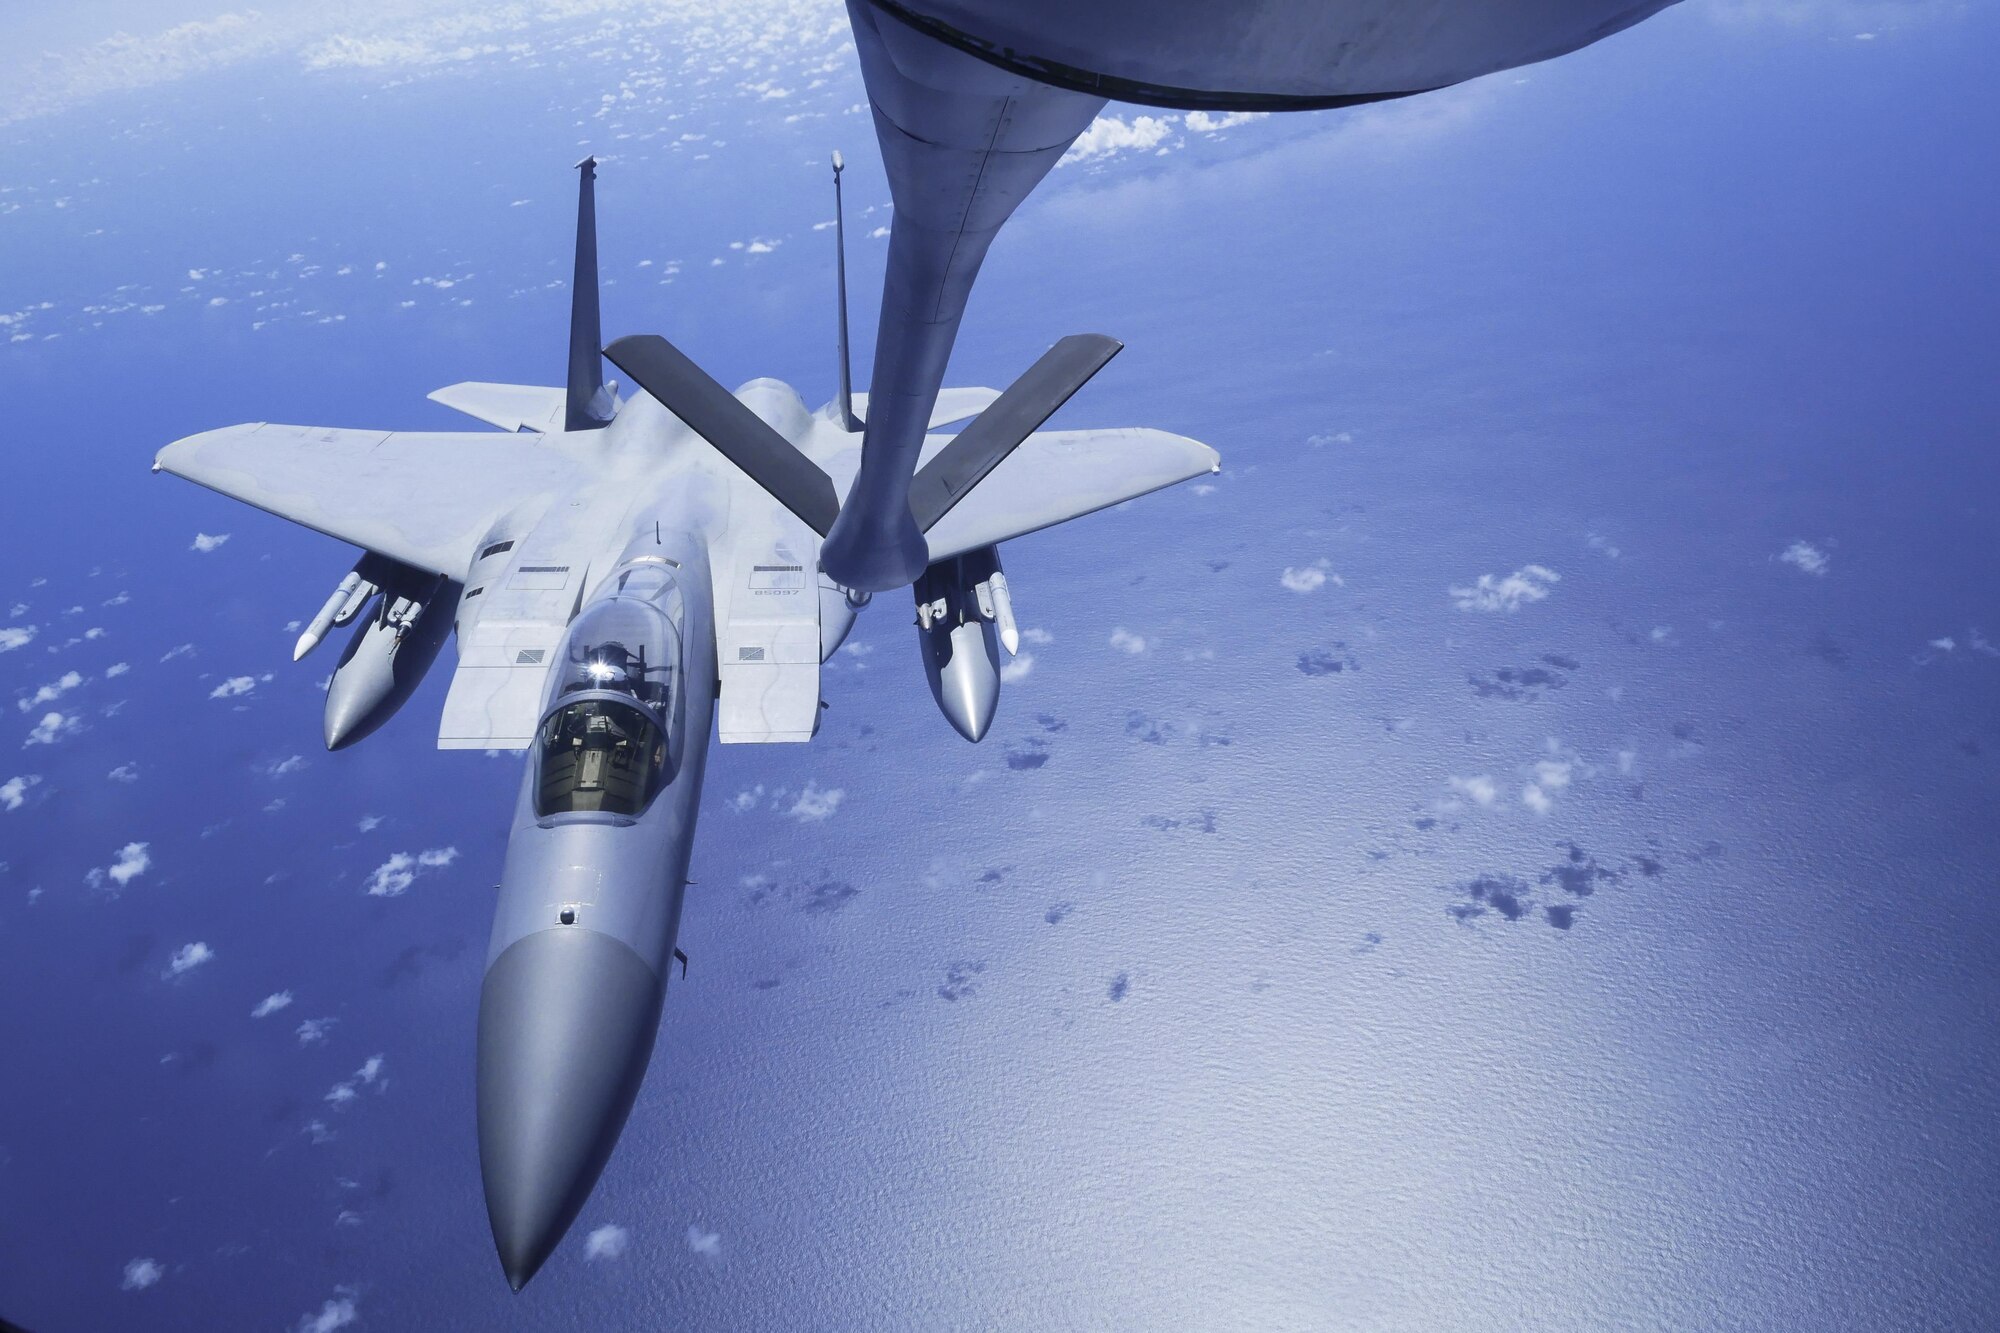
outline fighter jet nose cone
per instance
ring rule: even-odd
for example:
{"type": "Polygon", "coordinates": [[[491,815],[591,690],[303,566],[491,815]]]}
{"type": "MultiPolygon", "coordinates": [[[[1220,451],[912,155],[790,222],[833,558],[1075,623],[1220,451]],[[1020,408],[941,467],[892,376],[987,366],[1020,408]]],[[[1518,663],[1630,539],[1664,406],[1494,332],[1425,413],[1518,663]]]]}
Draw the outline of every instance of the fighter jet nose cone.
{"type": "Polygon", "coordinates": [[[478,1027],[477,1092],[480,1157],[489,1218],[498,1254],[509,1282],[517,1292],[534,1276],[574,1221],[604,1167],[633,1103],[651,1052],[663,998],[662,983],[634,950],[609,936],[578,925],[552,927],[515,941],[489,966],[482,990],[478,1027]]]}

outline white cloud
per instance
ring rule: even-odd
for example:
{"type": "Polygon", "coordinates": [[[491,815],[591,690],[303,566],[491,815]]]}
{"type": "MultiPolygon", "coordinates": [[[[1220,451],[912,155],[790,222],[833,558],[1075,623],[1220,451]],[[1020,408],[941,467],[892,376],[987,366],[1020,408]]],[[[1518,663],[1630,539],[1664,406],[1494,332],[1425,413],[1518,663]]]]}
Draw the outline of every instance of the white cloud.
{"type": "Polygon", "coordinates": [[[24,712],[56,700],[83,683],[83,677],[79,672],[72,670],[65,673],[57,680],[39,687],[34,695],[17,701],[19,709],[24,712]]]}
{"type": "Polygon", "coordinates": [[[1189,131],[1199,133],[1211,133],[1225,130],[1267,118],[1269,113],[1234,111],[1216,115],[1197,110],[1188,113],[1183,120],[1189,131]]]}
{"type": "Polygon", "coordinates": [[[346,1105],[356,1099],[358,1095],[351,1081],[342,1081],[333,1086],[323,1099],[337,1110],[344,1109],[346,1105]]]}
{"type": "Polygon", "coordinates": [[[372,815],[363,815],[358,822],[358,831],[365,834],[373,831],[383,823],[383,817],[372,815]]]}
{"type": "Polygon", "coordinates": [[[1053,635],[1048,631],[1039,627],[1023,629],[1021,635],[1024,642],[1039,645],[1046,645],[1053,642],[1053,635]]]}
{"type": "Polygon", "coordinates": [[[251,1012],[253,1018],[261,1019],[281,1011],[293,1003],[293,994],[289,989],[269,994],[255,1006],[251,1012]]]}
{"type": "Polygon", "coordinates": [[[1008,684],[1016,683],[1027,678],[1034,668],[1035,658],[1033,654],[1024,651],[1002,666],[999,673],[1001,681],[1008,684]]]}
{"type": "Polygon", "coordinates": [[[1732,28],[1785,29],[1802,36],[1844,38],[1866,42],[1878,41],[1884,29],[1892,32],[1934,19],[1970,12],[1963,5],[1911,0],[1711,0],[1699,8],[1711,21],[1732,28]]]}
{"type": "Polygon", "coordinates": [[[0,628],[0,652],[12,651],[24,647],[36,637],[39,631],[38,627],[30,625],[0,628]]]}
{"type": "Polygon", "coordinates": [[[167,972],[162,975],[168,979],[181,976],[194,969],[211,961],[216,954],[205,942],[197,941],[183,946],[171,956],[167,972]]]}
{"type": "Polygon", "coordinates": [[[307,763],[301,755],[295,754],[282,760],[273,762],[265,767],[265,773],[272,778],[285,776],[301,770],[307,763]]]}
{"type": "Polygon", "coordinates": [[[410,888],[422,870],[449,866],[459,854],[455,846],[423,850],[415,855],[397,851],[370,873],[365,882],[365,891],[369,896],[388,897],[400,896],[410,888]]]}
{"type": "MultiPolygon", "coordinates": [[[[333,1333],[354,1323],[357,1317],[357,1307],[353,1295],[342,1294],[325,1301],[317,1313],[309,1312],[301,1317],[295,1327],[294,1333],[333,1333]]],[[[325,1131],[325,1125],[313,1122],[321,1131],[325,1131]]],[[[316,1136],[315,1142],[323,1141],[316,1136]]]]}
{"type": "Polygon", "coordinates": [[[107,773],[107,780],[128,784],[136,782],[139,777],[139,768],[136,762],[127,762],[116,767],[107,773]]]}
{"type": "Polygon", "coordinates": [[[370,873],[366,882],[366,892],[371,896],[401,896],[415,881],[414,858],[407,853],[397,852],[370,873]]]}
{"type": "Polygon", "coordinates": [[[1521,793],[1522,803],[1536,813],[1546,815],[1552,810],[1554,796],[1571,786],[1574,781],[1594,776],[1596,770],[1573,753],[1564,749],[1556,739],[1550,737],[1545,746],[1546,756],[1536,760],[1525,769],[1528,779],[1521,793]]]}
{"type": "Polygon", "coordinates": [[[183,643],[169,650],[159,659],[162,663],[193,655],[195,651],[194,645],[190,643],[183,643]]]}
{"type": "Polygon", "coordinates": [[[586,1237],[585,1256],[587,1260],[614,1260],[624,1256],[629,1246],[629,1233],[624,1227],[608,1224],[594,1229],[586,1237]]]}
{"type": "Polygon", "coordinates": [[[1338,575],[1329,573],[1330,561],[1322,558],[1307,566],[1285,568],[1280,577],[1281,585],[1293,593],[1307,594],[1317,591],[1331,580],[1336,586],[1343,586],[1344,582],[1338,575]]]}
{"type": "Polygon", "coordinates": [[[1517,611],[1522,604],[1540,601],[1548,596],[1549,586],[1560,580],[1560,575],[1544,566],[1531,564],[1503,577],[1483,573],[1472,586],[1453,586],[1448,590],[1459,610],[1480,612],[1517,611]]]}
{"type": "Polygon", "coordinates": [[[0,810],[11,812],[20,809],[25,802],[25,794],[29,788],[39,785],[42,780],[39,775],[16,775],[0,785],[0,810]]]}
{"type": "Polygon", "coordinates": [[[122,1289],[128,1291],[140,1291],[155,1285],[164,1274],[164,1268],[150,1257],[139,1257],[131,1260],[124,1267],[121,1284],[122,1289]]]}
{"type": "Polygon", "coordinates": [[[94,883],[100,883],[105,879],[112,881],[121,889],[150,868],[151,862],[148,842],[131,842],[120,848],[112,865],[100,871],[92,872],[94,883]]]}
{"type": "Polygon", "coordinates": [[[326,1039],[328,1031],[339,1021],[331,1016],[304,1020],[295,1028],[295,1034],[301,1046],[305,1046],[323,1043],[326,1039]]]}
{"type": "Polygon", "coordinates": [[[1779,560],[1794,566],[1806,574],[1823,576],[1827,573],[1831,558],[1822,550],[1807,542],[1800,540],[1793,543],[1780,554],[1779,560]]]}
{"type": "Polygon", "coordinates": [[[1454,793],[1464,796],[1480,806],[1492,806],[1497,798],[1497,786],[1489,775],[1476,775],[1468,778],[1452,777],[1448,778],[1448,786],[1454,793]]]}
{"type": "Polygon", "coordinates": [[[1574,767],[1570,761],[1557,759],[1537,760],[1533,768],[1535,782],[1545,790],[1554,791],[1570,786],[1574,767]]]}
{"type": "Polygon", "coordinates": [[[757,807],[765,794],[765,789],[762,784],[757,784],[753,787],[740,791],[730,802],[731,807],[739,813],[747,812],[757,807]]]}
{"type": "Polygon", "coordinates": [[[787,814],[803,822],[825,820],[835,813],[844,798],[844,790],[839,788],[821,789],[809,781],[787,814]]]}
{"type": "Polygon", "coordinates": [[[238,697],[253,691],[257,683],[254,677],[246,675],[230,677],[211,690],[209,697],[213,699],[220,699],[238,697]]]}
{"type": "Polygon", "coordinates": [[[1059,161],[1058,166],[1102,158],[1123,152],[1156,150],[1174,131],[1178,117],[1170,116],[1135,115],[1130,123],[1116,115],[1100,115],[1071,145],[1059,161]]]}
{"type": "Polygon", "coordinates": [[[53,744],[62,738],[74,734],[82,729],[82,723],[78,717],[51,710],[31,730],[23,747],[41,744],[53,744]]]}
{"type": "Polygon", "coordinates": [[[691,1252],[712,1259],[720,1257],[721,1237],[718,1232],[705,1231],[697,1225],[690,1224],[686,1233],[687,1244],[691,1252]]]}
{"type": "Polygon", "coordinates": [[[225,533],[212,535],[198,532],[194,538],[190,549],[200,553],[208,553],[213,552],[229,540],[231,534],[225,533]]]}
{"type": "Polygon", "coordinates": [[[386,1059],[381,1053],[368,1058],[355,1074],[363,1085],[375,1085],[379,1082],[385,1088],[388,1080],[381,1074],[386,1059]]]}
{"type": "Polygon", "coordinates": [[[1146,653],[1148,645],[1145,638],[1132,633],[1121,627],[1115,627],[1109,638],[1109,642],[1112,647],[1133,655],[1146,653]]]}
{"type": "Polygon", "coordinates": [[[106,679],[112,679],[120,677],[128,673],[131,669],[130,664],[125,662],[117,662],[106,668],[104,675],[106,679]]]}

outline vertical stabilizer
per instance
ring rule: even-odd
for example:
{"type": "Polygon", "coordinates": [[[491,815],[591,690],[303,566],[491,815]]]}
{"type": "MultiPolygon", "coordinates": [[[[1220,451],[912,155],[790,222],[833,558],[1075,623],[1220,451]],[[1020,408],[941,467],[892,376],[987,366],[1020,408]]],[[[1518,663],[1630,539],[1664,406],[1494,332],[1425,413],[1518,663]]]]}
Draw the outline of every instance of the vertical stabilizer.
{"type": "Polygon", "coordinates": [[[853,413],[849,342],[844,240],[844,213],[842,201],[841,174],[844,164],[840,153],[836,150],[832,156],[832,163],[836,203],[836,269],[837,291],[838,404],[842,429],[850,433],[859,432],[863,426],[853,413]]]}
{"type": "Polygon", "coordinates": [[[611,395],[605,390],[600,357],[601,340],[594,201],[595,157],[588,157],[576,165],[580,175],[565,414],[565,430],[574,431],[597,429],[608,423],[612,414],[611,395]]]}

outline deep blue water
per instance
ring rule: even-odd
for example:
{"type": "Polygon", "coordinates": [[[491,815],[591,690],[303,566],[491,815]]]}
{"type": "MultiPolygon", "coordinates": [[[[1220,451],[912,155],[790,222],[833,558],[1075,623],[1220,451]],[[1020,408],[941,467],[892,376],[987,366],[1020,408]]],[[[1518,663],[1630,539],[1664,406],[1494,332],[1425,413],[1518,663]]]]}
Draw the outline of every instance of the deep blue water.
{"type": "MultiPolygon", "coordinates": [[[[817,34],[735,67],[739,47],[536,28],[539,60],[302,75],[294,59],[252,64],[11,127],[0,153],[0,314],[43,302],[0,347],[10,437],[0,596],[33,641],[0,655],[0,685],[24,697],[75,669],[84,683],[10,724],[61,711],[80,729],[49,746],[0,738],[0,778],[37,776],[0,824],[0,995],[9,1095],[0,1100],[0,1311],[36,1330],[287,1328],[322,1315],[370,1328],[1983,1328],[1996,1304],[2000,727],[2000,460],[1992,18],[1909,6],[1871,42],[1834,27],[1743,24],[1688,5],[1576,57],[1397,109],[1253,123],[1175,151],[1062,168],[994,250],[952,378],[1001,385],[1062,332],[1102,329],[1130,345],[1061,421],[1163,426],[1219,448],[1224,474],[1007,548],[1033,663],[982,748],[966,748],[929,704],[897,599],[881,598],[827,677],[828,723],[813,746],[716,750],[682,942],[691,955],[625,1139],[569,1242],[521,1297],[508,1294],[487,1238],[472,1130],[472,1040],[478,977],[518,761],[431,749],[444,670],[382,735],[338,757],[317,751],[321,657],[291,667],[288,632],[346,569],[341,549],[145,468],[168,439],[240,419],[456,430],[424,392],[462,378],[549,382],[560,373],[574,158],[606,151],[600,196],[607,332],[664,331],[727,383],[773,373],[819,403],[832,389],[825,151],[844,148],[855,212],[884,198],[850,56],[817,34]],[[1462,611],[1451,590],[1539,567],[1545,598],[1462,611]],[[651,40],[669,78],[616,117],[591,114],[651,40]],[[388,899],[363,890],[392,853],[458,852],[388,899]],[[741,85],[825,59],[827,84],[775,102],[741,85]],[[87,882],[135,841],[151,863],[119,892],[87,882]],[[806,784],[843,795],[823,822],[787,815],[806,784]],[[588,1234],[622,1227],[622,1253],[586,1259],[588,1234]],[[199,940],[214,957],[171,978],[174,952],[199,940]]],[[[879,279],[878,214],[852,228],[856,292],[879,279]]]]}

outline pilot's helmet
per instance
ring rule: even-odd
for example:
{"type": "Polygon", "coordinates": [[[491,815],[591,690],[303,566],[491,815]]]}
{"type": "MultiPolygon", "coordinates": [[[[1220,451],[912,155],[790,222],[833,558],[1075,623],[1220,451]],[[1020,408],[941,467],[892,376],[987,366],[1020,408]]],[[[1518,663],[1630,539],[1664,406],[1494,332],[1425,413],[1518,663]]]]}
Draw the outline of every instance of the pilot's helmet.
{"type": "Polygon", "coordinates": [[[632,655],[621,644],[605,643],[591,647],[585,655],[584,674],[590,686],[597,688],[631,690],[637,682],[632,655]]]}

